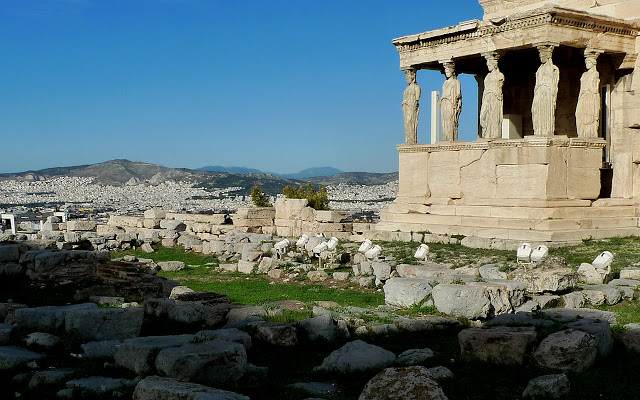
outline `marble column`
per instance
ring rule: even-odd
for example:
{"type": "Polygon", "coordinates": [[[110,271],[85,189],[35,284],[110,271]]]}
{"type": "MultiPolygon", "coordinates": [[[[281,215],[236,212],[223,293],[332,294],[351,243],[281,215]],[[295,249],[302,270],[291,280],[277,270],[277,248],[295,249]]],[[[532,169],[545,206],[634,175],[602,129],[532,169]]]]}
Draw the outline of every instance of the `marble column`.
{"type": "Polygon", "coordinates": [[[421,90],[416,81],[416,69],[409,69],[404,71],[408,86],[404,92],[402,104],[404,118],[405,138],[405,144],[417,144],[417,131],[419,115],[419,101],[421,94],[421,90]]]}
{"type": "Polygon", "coordinates": [[[482,129],[483,138],[488,139],[498,139],[502,137],[503,105],[503,94],[502,89],[504,82],[504,76],[500,71],[498,67],[499,56],[497,52],[493,52],[483,55],[486,59],[489,72],[484,80],[484,87],[480,115],[480,122],[482,129]]]}
{"type": "Polygon", "coordinates": [[[593,138],[598,137],[598,133],[600,118],[600,107],[601,103],[600,96],[600,81],[599,74],[596,67],[599,52],[588,49],[584,51],[585,59],[585,64],[587,69],[582,75],[580,81],[580,90],[575,114],[578,137],[587,138],[593,138]]]}
{"type": "Polygon", "coordinates": [[[461,87],[460,83],[455,74],[455,65],[452,60],[440,61],[444,67],[445,75],[447,79],[443,85],[441,98],[440,102],[441,106],[442,124],[442,141],[458,141],[458,125],[462,104],[461,87]]]}
{"type": "Polygon", "coordinates": [[[534,135],[539,136],[553,136],[555,129],[555,114],[558,90],[559,74],[559,68],[553,64],[552,55],[555,45],[544,44],[537,47],[539,52],[541,64],[536,73],[536,82],[534,92],[532,107],[532,115],[534,135]]]}

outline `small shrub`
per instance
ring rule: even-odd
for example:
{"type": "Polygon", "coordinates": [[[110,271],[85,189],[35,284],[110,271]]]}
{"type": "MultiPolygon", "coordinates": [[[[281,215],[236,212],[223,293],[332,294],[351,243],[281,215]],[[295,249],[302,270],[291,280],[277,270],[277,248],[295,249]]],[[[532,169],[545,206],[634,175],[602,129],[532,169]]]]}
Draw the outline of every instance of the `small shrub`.
{"type": "Polygon", "coordinates": [[[286,198],[295,199],[307,199],[309,203],[309,206],[317,210],[329,210],[329,205],[328,194],[324,185],[319,185],[317,191],[311,182],[308,182],[306,186],[302,185],[297,189],[289,185],[284,187],[283,192],[286,198]]]}
{"type": "Polygon", "coordinates": [[[259,186],[254,186],[251,193],[251,197],[253,204],[257,207],[271,207],[271,204],[269,200],[269,197],[264,194],[259,186]]]}

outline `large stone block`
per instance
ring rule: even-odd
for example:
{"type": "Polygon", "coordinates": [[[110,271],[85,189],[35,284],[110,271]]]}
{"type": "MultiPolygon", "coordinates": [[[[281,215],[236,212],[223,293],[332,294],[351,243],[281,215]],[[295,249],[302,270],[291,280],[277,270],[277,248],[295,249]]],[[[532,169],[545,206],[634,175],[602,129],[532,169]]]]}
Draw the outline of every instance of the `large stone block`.
{"type": "Polygon", "coordinates": [[[599,168],[567,168],[567,194],[569,198],[586,199],[594,199],[598,198],[600,191],[600,172],[599,168]]]}
{"type": "Polygon", "coordinates": [[[491,310],[491,302],[486,287],[450,284],[440,284],[433,287],[432,294],[434,304],[439,311],[451,315],[464,317],[472,320],[489,317],[491,310]]]}
{"type": "Polygon", "coordinates": [[[149,209],[144,212],[144,218],[149,219],[163,219],[165,218],[167,213],[165,210],[159,209],[149,209]]]}
{"type": "Polygon", "coordinates": [[[416,278],[390,278],[383,287],[385,295],[385,303],[392,305],[403,307],[409,307],[425,300],[432,293],[432,288],[437,282],[433,280],[416,278]]]}
{"type": "Polygon", "coordinates": [[[459,152],[442,151],[444,152],[434,152],[429,155],[428,163],[429,189],[431,193],[431,197],[446,198],[461,198],[459,152]]]}
{"type": "Polygon", "coordinates": [[[527,286],[527,291],[531,293],[535,293],[552,292],[550,293],[563,292],[575,288],[578,283],[578,276],[576,272],[569,268],[557,268],[559,269],[539,270],[534,269],[529,271],[516,274],[513,279],[525,283],[527,286]]]}
{"type": "Polygon", "coordinates": [[[475,359],[496,364],[509,365],[523,365],[531,354],[536,341],[537,336],[534,327],[504,327],[500,326],[489,328],[473,328],[462,330],[458,335],[462,357],[469,359],[475,359]]]}
{"type": "Polygon", "coordinates": [[[526,165],[498,165],[496,168],[496,183],[497,181],[496,196],[501,198],[524,199],[543,199],[547,198],[547,187],[548,165],[534,164],[526,165]]]}
{"type": "Polygon", "coordinates": [[[20,258],[20,246],[17,244],[6,244],[0,246],[0,263],[18,262],[20,258]]]}
{"type": "Polygon", "coordinates": [[[15,311],[15,321],[17,326],[24,329],[32,331],[37,331],[55,333],[61,330],[64,326],[66,316],[71,312],[79,310],[97,310],[97,306],[94,302],[74,305],[64,306],[47,306],[32,308],[22,308],[15,311]]]}
{"type": "Polygon", "coordinates": [[[22,348],[10,346],[0,346],[0,371],[6,371],[15,369],[29,362],[43,358],[46,355],[33,352],[22,348]]]}
{"type": "Polygon", "coordinates": [[[133,400],[171,400],[175,399],[186,400],[249,400],[249,397],[236,393],[193,383],[177,381],[173,379],[154,376],[143,378],[136,386],[133,396],[133,400]]]}
{"type": "Polygon", "coordinates": [[[585,332],[572,329],[567,329],[552,334],[546,337],[539,345],[534,354],[534,358],[540,367],[559,372],[567,372],[580,373],[592,366],[598,351],[598,343],[596,338],[592,335],[585,332]]]}
{"type": "Polygon", "coordinates": [[[172,347],[161,350],[156,359],[156,368],[161,374],[178,380],[204,384],[214,386],[231,384],[243,376],[247,362],[247,355],[244,347],[240,344],[223,340],[215,339],[215,340],[198,343],[188,344],[178,347],[172,347]]]}
{"type": "Polygon", "coordinates": [[[125,340],[120,346],[114,356],[115,364],[134,372],[139,375],[147,375],[155,371],[155,361],[156,357],[161,350],[170,347],[177,347],[188,343],[193,339],[194,335],[179,335],[175,336],[156,336],[142,337],[125,340]]]}
{"type": "Polygon", "coordinates": [[[87,341],[98,341],[105,340],[126,339],[139,336],[142,325],[144,314],[143,308],[135,308],[115,309],[107,308],[105,309],[84,309],[71,311],[66,314],[65,319],[65,331],[68,333],[87,341]]]}
{"type": "Polygon", "coordinates": [[[97,224],[95,221],[83,220],[68,220],[67,223],[67,231],[95,231],[97,224]]]}

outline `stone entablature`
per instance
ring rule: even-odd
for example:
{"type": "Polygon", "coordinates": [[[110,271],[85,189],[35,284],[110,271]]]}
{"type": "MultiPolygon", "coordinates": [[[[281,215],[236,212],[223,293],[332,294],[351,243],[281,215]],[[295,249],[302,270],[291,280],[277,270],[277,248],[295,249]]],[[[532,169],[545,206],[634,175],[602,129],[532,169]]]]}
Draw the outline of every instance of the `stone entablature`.
{"type": "Polygon", "coordinates": [[[433,152],[446,151],[475,150],[486,150],[490,148],[543,147],[550,147],[550,146],[563,147],[601,149],[605,146],[604,140],[599,138],[588,139],[578,138],[569,138],[565,136],[555,136],[553,137],[527,137],[523,139],[500,139],[488,141],[480,140],[473,142],[452,142],[433,144],[422,144],[412,145],[402,144],[396,145],[399,153],[433,152]]]}
{"type": "Polygon", "coordinates": [[[461,58],[480,55],[487,52],[505,50],[509,51],[536,46],[543,41],[553,41],[560,45],[566,45],[571,47],[605,49],[609,52],[625,56],[619,68],[633,68],[637,55],[635,42],[640,32],[638,24],[622,20],[554,6],[546,6],[542,8],[511,16],[495,22],[474,20],[465,22],[458,25],[437,30],[402,37],[392,40],[400,55],[400,69],[417,68],[440,69],[438,64],[440,60],[461,58]]]}

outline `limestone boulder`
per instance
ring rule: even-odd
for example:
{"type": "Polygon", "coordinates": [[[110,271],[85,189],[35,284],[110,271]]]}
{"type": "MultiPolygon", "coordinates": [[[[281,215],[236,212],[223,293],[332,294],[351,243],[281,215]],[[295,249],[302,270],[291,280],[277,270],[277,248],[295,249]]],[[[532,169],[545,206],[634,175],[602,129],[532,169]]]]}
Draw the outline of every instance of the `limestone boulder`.
{"type": "Polygon", "coordinates": [[[0,371],[6,371],[18,368],[32,361],[41,359],[46,355],[27,350],[23,348],[11,346],[0,346],[0,371]]]}
{"type": "Polygon", "coordinates": [[[205,254],[219,254],[224,252],[225,250],[225,242],[221,240],[211,240],[207,241],[203,241],[202,246],[203,244],[203,248],[202,252],[205,254]]]}
{"type": "Polygon", "coordinates": [[[184,262],[180,261],[163,261],[157,263],[159,268],[163,271],[170,272],[177,271],[185,269],[186,266],[184,262]]]}
{"type": "Polygon", "coordinates": [[[441,388],[427,368],[419,366],[402,368],[388,368],[373,377],[365,386],[357,400],[421,400],[425,399],[434,400],[446,400],[447,398],[441,388]]]}
{"type": "Polygon", "coordinates": [[[20,260],[20,245],[16,244],[5,244],[0,246],[0,263],[17,262],[20,260]]]}
{"type": "Polygon", "coordinates": [[[179,238],[177,240],[177,244],[183,246],[186,250],[190,250],[191,249],[193,245],[200,245],[202,244],[202,240],[195,236],[184,234],[180,234],[179,238]]]}
{"type": "Polygon", "coordinates": [[[97,224],[95,221],[83,220],[69,220],[66,225],[68,231],[95,231],[97,224]]]}
{"type": "Polygon", "coordinates": [[[432,349],[426,348],[421,349],[410,349],[403,352],[398,355],[395,362],[396,366],[413,366],[421,364],[435,356],[432,349]]]}
{"type": "Polygon", "coordinates": [[[588,284],[593,284],[595,285],[604,283],[604,278],[603,274],[599,271],[592,265],[588,263],[583,263],[578,267],[577,273],[581,281],[588,284]]]}
{"type": "Polygon", "coordinates": [[[389,351],[377,346],[369,344],[361,340],[356,340],[347,343],[327,356],[317,370],[321,371],[345,373],[382,369],[392,364],[396,358],[395,354],[389,351]]]}
{"type": "Polygon", "coordinates": [[[537,335],[533,327],[513,327],[498,326],[487,328],[471,328],[463,330],[458,334],[462,357],[468,359],[475,359],[495,364],[506,365],[523,365],[527,360],[531,354],[537,338],[537,335]]]}
{"type": "Polygon", "coordinates": [[[241,273],[248,274],[249,274],[253,273],[255,265],[255,263],[251,261],[239,260],[237,264],[237,271],[241,273]]]}
{"type": "Polygon", "coordinates": [[[372,270],[374,275],[377,279],[381,281],[385,281],[390,278],[391,272],[391,266],[389,263],[383,262],[373,262],[371,265],[372,270]]]}
{"type": "Polygon", "coordinates": [[[252,340],[251,336],[247,333],[239,329],[235,328],[221,328],[223,329],[209,330],[205,330],[197,332],[194,336],[194,341],[201,341],[219,339],[237,343],[243,345],[247,351],[252,348],[252,340]]]}
{"type": "Polygon", "coordinates": [[[271,270],[276,268],[278,264],[276,259],[269,257],[263,257],[260,261],[258,265],[258,272],[261,273],[267,273],[271,270]]]}
{"type": "Polygon", "coordinates": [[[160,228],[167,230],[175,231],[180,232],[185,231],[186,227],[186,226],[182,221],[170,220],[169,220],[164,219],[160,221],[160,228]]]}
{"type": "Polygon", "coordinates": [[[73,391],[74,395],[81,397],[112,395],[114,397],[129,397],[133,391],[136,384],[133,380],[96,376],[95,376],[72,380],[67,383],[67,387],[73,391]]]}
{"type": "Polygon", "coordinates": [[[254,338],[258,341],[272,346],[283,347],[290,347],[295,346],[298,342],[298,329],[294,325],[282,323],[263,323],[258,326],[254,335],[254,338]]]}
{"type": "Polygon", "coordinates": [[[618,339],[627,350],[633,351],[640,354],[640,328],[636,328],[634,329],[629,329],[622,332],[618,335],[618,339]]]}
{"type": "Polygon", "coordinates": [[[60,343],[60,337],[48,333],[40,332],[33,332],[25,337],[24,342],[28,347],[39,348],[52,348],[56,346],[60,343]]]}
{"type": "Polygon", "coordinates": [[[527,292],[532,293],[541,293],[548,292],[552,293],[565,292],[574,289],[578,283],[578,274],[569,268],[560,268],[556,269],[535,269],[524,272],[517,272],[512,279],[525,283],[527,292]]]}
{"type": "Polygon", "coordinates": [[[156,359],[156,368],[160,374],[178,380],[214,386],[231,384],[243,376],[247,362],[247,357],[245,349],[242,345],[224,340],[215,339],[215,340],[198,343],[187,344],[179,347],[172,347],[161,350],[156,359]]]}
{"type": "Polygon", "coordinates": [[[507,279],[507,273],[500,270],[502,266],[498,264],[487,264],[479,267],[478,271],[481,277],[486,280],[501,279],[507,279]]]}
{"type": "Polygon", "coordinates": [[[396,306],[405,307],[409,307],[424,301],[427,297],[431,295],[433,288],[437,283],[436,281],[427,279],[415,278],[392,278],[387,280],[383,287],[385,298],[385,303],[396,306]]]}
{"type": "Polygon", "coordinates": [[[35,372],[29,381],[28,386],[29,390],[39,390],[44,391],[54,385],[58,386],[69,377],[75,373],[74,369],[70,368],[57,368],[59,369],[44,370],[35,372]]]}
{"type": "Polygon", "coordinates": [[[172,335],[170,336],[154,336],[142,337],[125,340],[118,348],[114,355],[115,364],[134,372],[139,375],[147,375],[155,371],[155,359],[159,352],[165,348],[182,346],[193,340],[194,335],[172,335]]]}
{"type": "Polygon", "coordinates": [[[68,312],[65,318],[65,332],[87,341],[93,341],[126,339],[139,336],[144,316],[144,310],[141,308],[124,308],[119,309],[109,308],[103,308],[99,309],[84,309],[68,312]]]}
{"type": "Polygon", "coordinates": [[[434,287],[432,291],[432,296],[435,306],[439,311],[450,315],[464,317],[472,320],[486,318],[490,315],[492,308],[490,298],[486,288],[482,286],[476,286],[449,284],[439,284],[434,287]]]}
{"type": "Polygon", "coordinates": [[[640,268],[636,267],[628,267],[620,270],[620,279],[630,279],[639,280],[640,278],[640,268]]]}
{"type": "Polygon", "coordinates": [[[104,358],[113,359],[115,354],[119,349],[122,344],[123,340],[109,340],[107,341],[97,341],[85,343],[81,345],[84,355],[88,359],[95,359],[104,358]]]}
{"type": "Polygon", "coordinates": [[[322,340],[328,342],[332,342],[337,338],[338,334],[337,322],[329,315],[327,314],[303,320],[297,322],[297,326],[304,332],[308,340],[313,341],[322,340]]]}
{"type": "Polygon", "coordinates": [[[598,350],[598,342],[595,336],[585,332],[573,329],[567,329],[552,334],[546,337],[539,345],[534,354],[534,358],[540,367],[554,371],[568,373],[566,372],[578,373],[582,372],[591,367],[595,360],[598,350]]]}
{"type": "Polygon", "coordinates": [[[133,396],[133,400],[172,400],[176,399],[185,400],[249,400],[249,397],[236,393],[193,383],[178,381],[170,378],[166,378],[155,376],[151,376],[140,380],[135,388],[133,396]]]}
{"type": "Polygon", "coordinates": [[[311,282],[321,282],[326,280],[330,278],[327,272],[323,271],[311,271],[307,273],[307,276],[311,282]]]}
{"type": "Polygon", "coordinates": [[[22,308],[15,311],[15,321],[17,326],[32,331],[39,331],[53,333],[60,331],[64,328],[65,320],[68,313],[79,310],[84,310],[97,309],[97,305],[93,303],[85,303],[81,304],[64,306],[47,306],[32,308],[22,308]]]}
{"type": "Polygon", "coordinates": [[[570,393],[570,382],[567,376],[563,373],[561,374],[555,374],[545,375],[534,378],[529,381],[522,395],[523,398],[528,399],[536,399],[540,398],[551,399],[561,399],[570,393]]]}
{"type": "Polygon", "coordinates": [[[595,337],[597,341],[598,355],[604,357],[608,356],[611,352],[613,348],[613,339],[609,322],[602,320],[587,319],[581,318],[568,324],[567,327],[573,329],[589,333],[595,337]]]}

